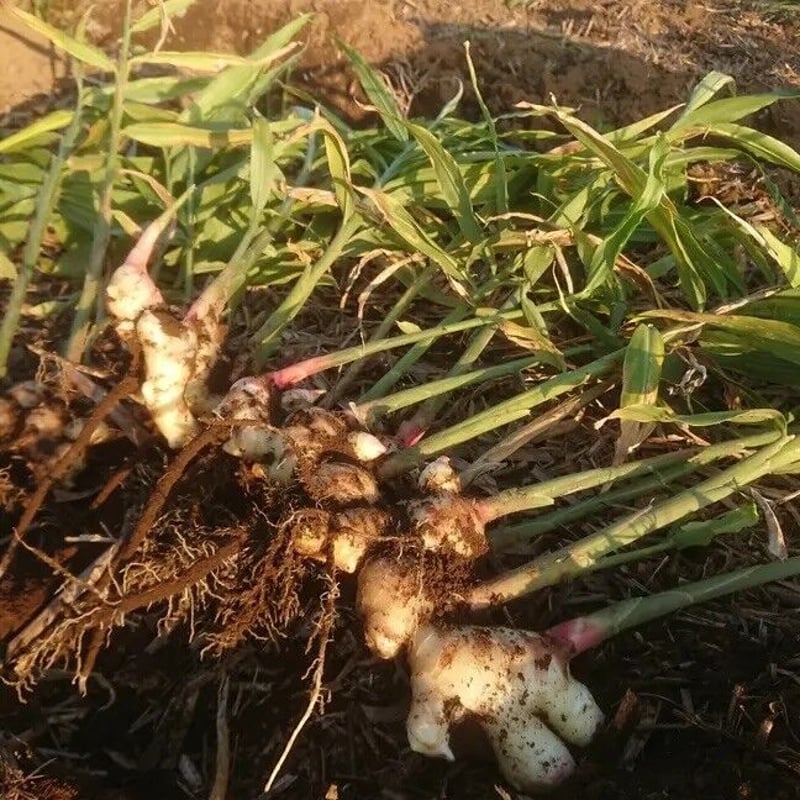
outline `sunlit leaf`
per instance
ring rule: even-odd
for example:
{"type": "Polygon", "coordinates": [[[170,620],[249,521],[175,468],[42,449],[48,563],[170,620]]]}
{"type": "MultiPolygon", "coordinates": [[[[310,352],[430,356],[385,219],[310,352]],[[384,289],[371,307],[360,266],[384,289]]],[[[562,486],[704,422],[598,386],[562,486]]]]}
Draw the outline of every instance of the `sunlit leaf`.
{"type": "Polygon", "coordinates": [[[676,125],[703,106],[708,103],[723,89],[728,86],[735,87],[735,81],[731,76],[717,71],[712,71],[705,75],[693,90],[676,125]]]}
{"type": "Polygon", "coordinates": [[[81,62],[105,72],[115,72],[116,64],[100,49],[90,44],[77,40],[65,32],[53,26],[34,15],[14,6],[7,7],[8,12],[16,16],[29,27],[49,40],[56,47],[64,51],[74,58],[81,62]]]}
{"type": "Polygon", "coordinates": [[[63,109],[51,112],[39,118],[24,128],[3,138],[0,142],[0,153],[5,153],[28,147],[32,142],[43,134],[63,129],[72,121],[74,111],[63,109]]]}
{"type": "Polygon", "coordinates": [[[469,192],[456,162],[452,155],[448,153],[434,134],[420,125],[406,123],[408,129],[426,153],[432,164],[444,199],[452,210],[463,234],[470,242],[477,243],[483,239],[483,232],[473,209],[469,192]]]}
{"type": "Polygon", "coordinates": [[[273,190],[277,170],[273,156],[273,146],[272,135],[269,123],[261,115],[256,113],[253,122],[250,162],[250,188],[253,205],[258,215],[262,213],[273,190]]]}
{"type": "Polygon", "coordinates": [[[691,427],[708,427],[726,424],[753,425],[762,425],[767,424],[784,430],[787,424],[786,419],[780,411],[773,409],[752,409],[740,411],[709,412],[691,415],[679,414],[667,406],[645,405],[630,405],[612,412],[608,419],[628,420],[642,423],[646,422],[659,423],[675,423],[691,427]]]}
{"type": "Polygon", "coordinates": [[[396,139],[402,142],[408,141],[409,133],[402,121],[403,116],[394,97],[377,71],[367,63],[365,59],[355,50],[339,40],[339,45],[348,57],[364,90],[386,127],[396,139]]]}
{"type": "Polygon", "coordinates": [[[132,24],[130,29],[132,34],[142,33],[156,26],[161,24],[162,20],[183,16],[186,10],[193,5],[198,0],[157,0],[157,5],[149,9],[136,20],[132,24]]]}
{"type": "Polygon", "coordinates": [[[242,146],[250,144],[252,140],[252,129],[236,129],[230,128],[208,129],[177,123],[146,122],[128,125],[122,130],[125,136],[141,143],[159,147],[171,147],[188,145],[213,149],[242,146]]]}

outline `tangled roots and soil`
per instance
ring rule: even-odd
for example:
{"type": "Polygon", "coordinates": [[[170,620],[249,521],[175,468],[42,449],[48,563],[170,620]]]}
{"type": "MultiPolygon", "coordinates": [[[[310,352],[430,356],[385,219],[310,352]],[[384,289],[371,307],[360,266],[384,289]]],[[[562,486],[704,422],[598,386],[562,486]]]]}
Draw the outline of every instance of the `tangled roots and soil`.
{"type": "Polygon", "coordinates": [[[209,629],[202,636],[207,651],[217,656],[240,645],[249,638],[274,640],[284,636],[291,623],[299,617],[304,608],[302,590],[312,566],[298,555],[292,545],[291,534],[286,525],[268,531],[262,530],[255,536],[251,533],[247,546],[241,551],[225,576],[216,576],[224,589],[217,594],[214,617],[209,629]]]}

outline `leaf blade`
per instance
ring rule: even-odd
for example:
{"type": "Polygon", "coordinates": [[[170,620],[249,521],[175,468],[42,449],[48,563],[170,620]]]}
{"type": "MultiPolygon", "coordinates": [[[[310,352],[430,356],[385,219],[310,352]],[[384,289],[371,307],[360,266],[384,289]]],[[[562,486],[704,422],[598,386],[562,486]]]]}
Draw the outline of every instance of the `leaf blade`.
{"type": "Polygon", "coordinates": [[[391,94],[375,69],[368,64],[358,51],[339,40],[338,43],[350,61],[362,86],[370,101],[381,118],[385,126],[398,141],[405,143],[409,141],[409,133],[402,121],[403,116],[393,95],[391,94]]]}
{"type": "Polygon", "coordinates": [[[72,37],[36,16],[17,7],[9,7],[8,11],[29,27],[49,40],[53,45],[67,53],[78,61],[93,66],[102,71],[112,73],[116,71],[116,65],[101,49],[72,37]]]}

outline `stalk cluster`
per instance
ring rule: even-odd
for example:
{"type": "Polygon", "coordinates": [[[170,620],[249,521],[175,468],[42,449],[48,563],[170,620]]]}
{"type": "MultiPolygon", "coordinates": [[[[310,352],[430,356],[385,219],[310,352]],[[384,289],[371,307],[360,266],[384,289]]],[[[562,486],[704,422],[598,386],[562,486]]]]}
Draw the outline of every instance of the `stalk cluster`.
{"type": "MultiPolygon", "coordinates": [[[[357,578],[356,604],[368,649],[383,660],[405,654],[410,667],[413,698],[407,725],[410,747],[424,754],[452,759],[451,729],[466,720],[476,721],[489,741],[503,775],[520,791],[534,791],[560,784],[574,771],[575,763],[566,743],[585,747],[602,724],[603,715],[586,687],[570,676],[569,658],[638,620],[654,617],[658,603],[636,606],[636,615],[624,604],[604,616],[566,623],[546,635],[508,629],[448,624],[444,617],[457,610],[463,613],[515,599],[540,588],[602,566],[609,555],[772,472],[797,466],[799,454],[794,436],[776,433],[766,446],[700,484],[654,506],[646,514],[627,519],[484,584],[475,584],[475,566],[489,550],[486,525],[511,514],[549,505],[561,494],[594,488],[609,479],[608,470],[595,470],[573,478],[507,490],[487,499],[461,495],[461,479],[444,456],[421,469],[415,498],[398,502],[387,484],[403,457],[389,463],[391,445],[359,427],[359,415],[335,413],[313,406],[318,393],[297,386],[314,372],[332,365],[322,356],[272,373],[238,379],[223,398],[213,397],[207,383],[224,336],[219,302],[203,295],[181,320],[167,307],[135,250],[115,273],[107,289],[108,307],[121,336],[139,346],[145,362],[141,398],[170,447],[182,447],[197,433],[203,416],[232,424],[222,449],[272,484],[299,491],[308,503],[285,514],[283,522],[297,556],[327,563],[357,578]]],[[[616,467],[615,476],[637,475],[654,460],[616,467]]],[[[723,445],[706,449],[716,456],[732,455],[723,445]]],[[[693,596],[684,586],[677,602],[693,596]]]]}
{"type": "Polygon", "coordinates": [[[460,495],[460,479],[445,456],[423,468],[417,483],[422,497],[403,504],[387,503],[375,469],[387,453],[387,445],[370,433],[354,427],[353,419],[314,407],[312,394],[267,374],[239,379],[222,399],[210,397],[206,382],[220,347],[224,330],[217,316],[201,318],[191,311],[180,321],[169,309],[144,268],[127,260],[113,275],[107,290],[108,307],[121,337],[138,342],[144,357],[143,402],[170,447],[183,447],[198,431],[200,417],[212,413],[217,419],[236,423],[222,448],[272,483],[301,488],[310,505],[291,512],[286,520],[295,552],[305,558],[332,562],[339,571],[357,574],[357,606],[367,646],[376,657],[387,659],[406,651],[411,669],[414,698],[408,722],[409,743],[417,752],[453,759],[449,744],[450,728],[467,715],[476,716],[490,741],[504,776],[522,791],[558,784],[573,771],[574,761],[559,735],[576,744],[587,744],[603,717],[585,687],[571,679],[566,660],[536,634],[472,627],[448,628],[436,620],[466,599],[475,562],[488,552],[485,525],[500,514],[491,505],[460,495]]]}

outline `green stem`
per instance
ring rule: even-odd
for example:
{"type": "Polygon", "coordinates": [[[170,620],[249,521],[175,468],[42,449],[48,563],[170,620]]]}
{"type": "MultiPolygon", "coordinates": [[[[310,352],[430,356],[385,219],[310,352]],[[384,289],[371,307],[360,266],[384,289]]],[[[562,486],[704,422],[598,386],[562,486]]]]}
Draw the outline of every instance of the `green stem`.
{"type": "Polygon", "coordinates": [[[516,373],[539,362],[535,355],[506,362],[493,367],[486,367],[440,379],[394,393],[383,398],[357,404],[352,410],[357,419],[367,426],[373,425],[385,416],[412,405],[423,402],[428,402],[431,398],[446,397],[455,390],[477,383],[481,383],[516,373]]]}
{"type": "Polygon", "coordinates": [[[567,644],[571,655],[577,655],[626,630],[639,626],[687,607],[776,581],[800,575],[800,556],[789,559],[741,569],[733,572],[686,584],[676,589],[669,590],[641,598],[633,598],[618,602],[591,614],[562,623],[547,631],[548,635],[567,644]]]}
{"type": "Polygon", "coordinates": [[[469,598],[473,607],[482,607],[507,602],[563,580],[575,577],[592,568],[597,561],[653,532],[727,497],[749,484],[798,460],[800,453],[795,436],[782,436],[778,441],[766,446],[748,458],[693,487],[643,512],[638,512],[579,541],[546,555],[475,588],[469,598]]]}
{"type": "MultiPolygon", "coordinates": [[[[607,379],[575,395],[552,407],[521,427],[511,430],[501,440],[484,452],[459,474],[463,486],[468,486],[490,465],[497,465],[507,460],[516,452],[534,439],[551,430],[554,425],[569,417],[576,419],[580,410],[607,392],[615,385],[614,379],[607,379]]],[[[568,350],[565,357],[571,357],[568,350]]]]}
{"type": "MultiPolygon", "coordinates": [[[[282,203],[275,218],[259,233],[258,231],[263,212],[253,207],[248,226],[233,254],[224,268],[204,289],[187,313],[187,319],[202,319],[212,313],[221,318],[224,308],[246,283],[249,270],[288,217],[296,202],[292,198],[286,197],[282,203]]],[[[305,186],[311,173],[317,149],[315,136],[310,136],[303,163],[295,181],[295,186],[305,186]]]]}
{"type": "MultiPolygon", "coordinates": [[[[646,492],[665,488],[670,483],[720,459],[743,455],[749,449],[766,445],[776,441],[782,435],[777,430],[705,447],[699,450],[690,449],[638,461],[642,471],[627,477],[645,474],[649,476],[629,486],[613,489],[605,493],[593,496],[580,503],[539,516],[534,519],[494,530],[489,535],[493,549],[499,552],[512,550],[522,553],[515,546],[563,525],[579,520],[601,509],[607,509],[617,503],[640,497],[646,492]]],[[[610,470],[598,470],[598,475],[610,470]]],[[[604,485],[602,480],[594,485],[604,485]]]]}
{"type": "MultiPolygon", "coordinates": [[[[431,426],[434,420],[447,401],[447,394],[432,394],[416,412],[411,419],[403,423],[398,433],[399,438],[403,441],[410,444],[415,443],[431,426]]],[[[448,372],[448,377],[455,378],[469,373],[469,369],[480,356],[491,341],[496,332],[494,328],[486,328],[475,332],[466,348],[456,363],[448,372]]]]}
{"type": "MultiPolygon", "coordinates": [[[[194,192],[188,199],[185,215],[186,219],[185,227],[188,245],[185,252],[185,258],[183,266],[183,300],[184,304],[190,303],[194,292],[194,258],[195,252],[194,248],[195,234],[195,205],[194,192]]],[[[196,149],[192,147],[187,147],[188,179],[187,183],[191,186],[195,185],[196,169],[196,149]]]]}
{"type": "Polygon", "coordinates": [[[23,251],[21,264],[0,325],[0,379],[6,376],[8,357],[18,325],[28,288],[35,272],[44,235],[59,194],[64,164],[69,154],[73,149],[81,127],[83,102],[83,83],[81,69],[77,64],[73,67],[77,85],[77,105],[69,126],[60,140],[58,150],[51,162],[37,197],[36,212],[30,227],[23,251]]]}
{"type": "Polygon", "coordinates": [[[404,473],[429,457],[451,449],[458,445],[471,440],[487,432],[527,416],[531,409],[577,388],[592,379],[608,373],[623,357],[625,350],[621,349],[574,370],[556,376],[543,382],[537,386],[473,416],[462,422],[424,439],[416,446],[402,450],[389,457],[379,468],[381,478],[386,479],[404,473]]]}
{"type": "Polygon", "coordinates": [[[220,318],[226,306],[245,283],[249,269],[273,238],[272,232],[267,229],[258,232],[258,216],[254,213],[234,252],[225,266],[218,274],[204,289],[191,306],[185,316],[186,320],[201,320],[212,314],[220,318]]]}
{"type": "Polygon", "coordinates": [[[104,261],[112,230],[112,199],[119,168],[119,153],[122,137],[122,124],[124,108],[124,99],[130,74],[131,16],[131,0],[126,0],[123,24],[122,40],[116,76],[115,90],[112,105],[108,152],[105,173],[101,187],[98,214],[86,274],[68,340],[64,352],[67,359],[74,362],[80,362],[87,344],[92,313],[98,305],[96,318],[100,317],[99,301],[104,261]]]}
{"type": "MultiPolygon", "coordinates": [[[[426,286],[437,272],[437,267],[430,265],[416,276],[386,316],[370,336],[368,342],[374,342],[383,339],[417,296],[420,291],[426,286]]],[[[352,363],[325,398],[325,404],[329,409],[336,403],[364,367],[366,358],[352,363]]]]}
{"type": "MultiPolygon", "coordinates": [[[[369,402],[381,398],[394,387],[397,383],[426,352],[433,345],[433,340],[424,340],[414,344],[390,369],[361,396],[358,402],[369,402]]],[[[460,304],[449,311],[442,324],[449,325],[457,323],[464,319],[471,310],[466,304],[460,304]]]]}
{"type": "Polygon", "coordinates": [[[404,334],[378,341],[315,357],[290,365],[270,373],[273,384],[281,389],[293,386],[320,372],[347,364],[372,355],[425,340],[432,340],[443,336],[489,325],[495,325],[503,319],[512,319],[522,316],[520,310],[486,316],[475,317],[452,325],[439,325],[430,329],[409,334],[404,334]]]}

